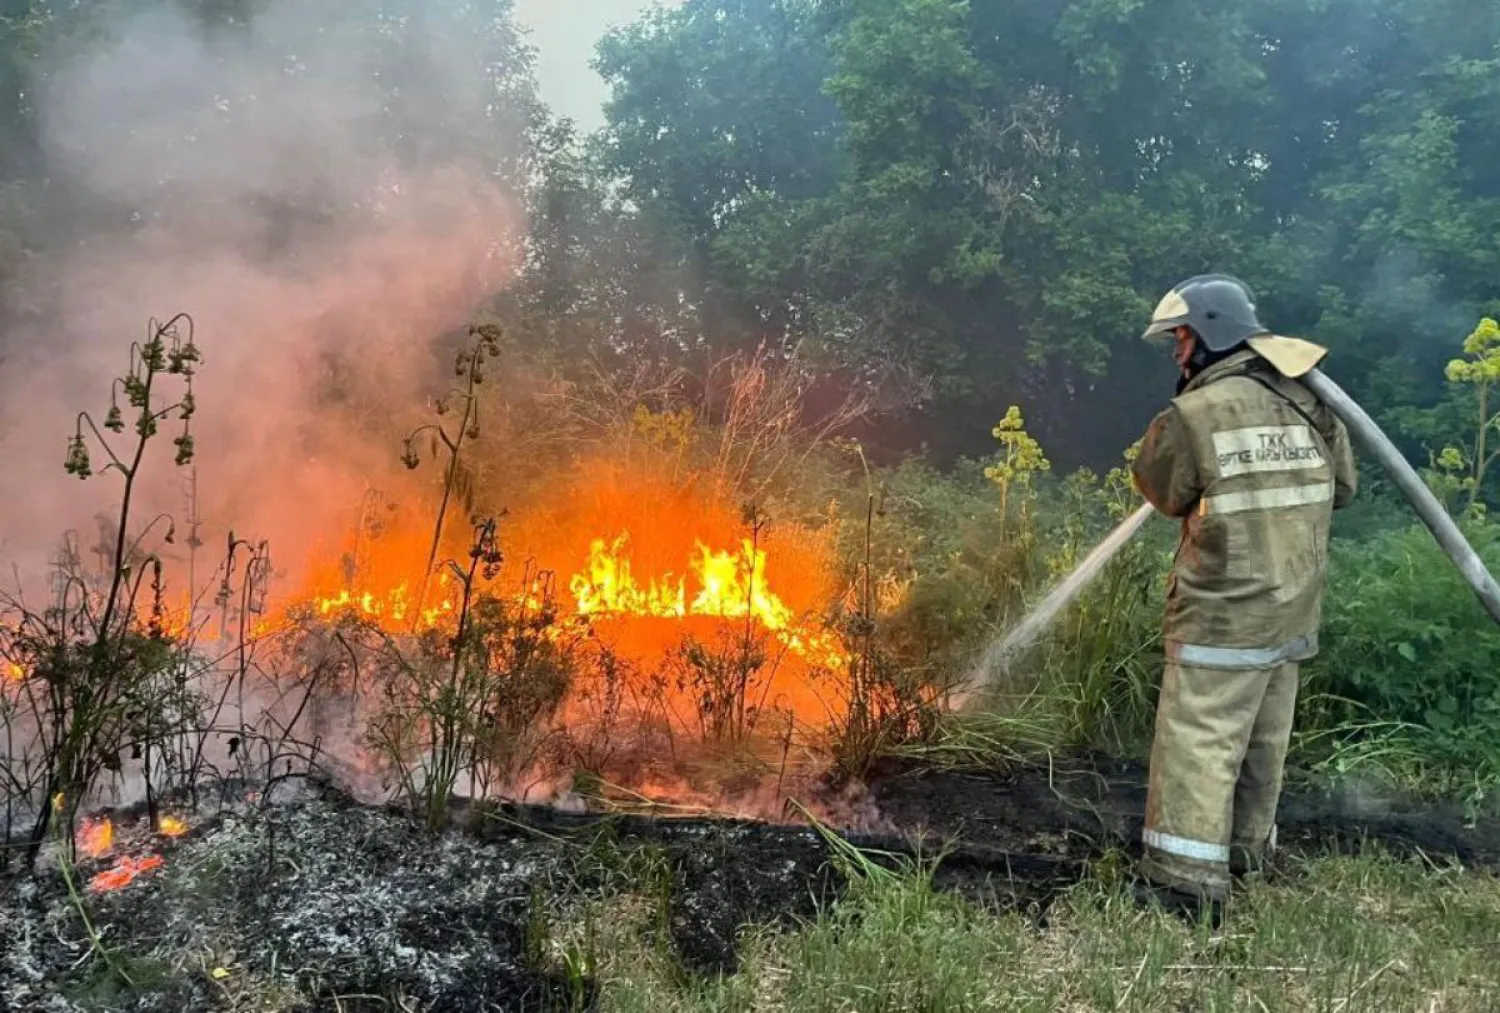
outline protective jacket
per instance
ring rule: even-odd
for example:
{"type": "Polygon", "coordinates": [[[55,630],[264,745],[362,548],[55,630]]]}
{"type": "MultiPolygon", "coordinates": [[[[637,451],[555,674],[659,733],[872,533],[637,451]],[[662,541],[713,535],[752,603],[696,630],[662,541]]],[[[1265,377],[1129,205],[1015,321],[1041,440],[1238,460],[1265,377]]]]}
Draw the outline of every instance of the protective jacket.
{"type": "Polygon", "coordinates": [[[1356,492],[1356,471],[1345,425],[1300,382],[1283,376],[1248,348],[1213,364],[1194,377],[1150,425],[1133,469],[1138,488],[1159,512],[1182,520],[1182,534],[1170,581],[1163,630],[1169,660],[1201,668],[1267,669],[1316,655],[1331,512],[1346,505],[1356,492]]]}

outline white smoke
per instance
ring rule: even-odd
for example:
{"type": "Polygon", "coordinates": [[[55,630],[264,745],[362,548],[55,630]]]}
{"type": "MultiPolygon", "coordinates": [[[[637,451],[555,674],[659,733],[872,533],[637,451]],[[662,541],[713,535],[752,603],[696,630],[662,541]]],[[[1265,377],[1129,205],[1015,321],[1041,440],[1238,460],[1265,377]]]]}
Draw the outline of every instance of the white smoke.
{"type": "MultiPolygon", "coordinates": [[[[80,483],[62,471],[63,453],[79,410],[102,419],[132,340],[145,337],[148,319],[190,313],[205,357],[196,392],[199,509],[211,532],[270,538],[290,559],[397,464],[396,431],[442,380],[433,339],[464,324],[476,303],[507,283],[525,230],[520,201],[528,170],[527,132],[537,115],[528,49],[507,17],[509,3],[360,0],[335,4],[281,1],[262,6],[251,20],[207,28],[174,3],[107,5],[85,29],[51,39],[35,66],[35,98],[50,186],[69,194],[52,231],[73,241],[34,260],[19,284],[29,321],[0,340],[0,560],[27,575],[42,571],[64,527],[92,528],[92,515],[118,500],[118,475],[80,483]]],[[[173,467],[170,431],[147,462],[145,511],[185,512],[181,476],[173,467]]]]}

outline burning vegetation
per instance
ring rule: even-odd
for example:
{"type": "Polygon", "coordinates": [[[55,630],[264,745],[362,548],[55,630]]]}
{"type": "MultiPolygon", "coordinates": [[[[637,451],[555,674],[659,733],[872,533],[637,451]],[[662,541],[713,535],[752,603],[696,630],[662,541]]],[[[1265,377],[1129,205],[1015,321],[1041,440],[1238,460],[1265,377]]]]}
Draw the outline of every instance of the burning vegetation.
{"type": "MultiPolygon", "coordinates": [[[[915,801],[865,778],[877,760],[908,755],[940,767],[1077,745],[1105,720],[1146,727],[1150,710],[1141,658],[1112,647],[1152,626],[1153,546],[1126,551],[1046,646],[1071,692],[968,732],[938,720],[964,630],[1015,615],[1027,591],[1072,569],[1101,527],[1135,507],[1125,472],[1069,480],[1057,539],[1040,545],[1037,480],[1051,466],[1015,411],[996,430],[1005,452],[981,477],[994,515],[960,504],[917,570],[888,504],[937,512],[926,471],[825,499],[815,479],[864,462],[857,447],[794,428],[795,365],[743,358],[729,365],[723,391],[680,408],[642,409],[635,391],[605,427],[569,415],[551,394],[480,393],[473,377],[502,366],[501,334],[477,325],[469,333],[461,430],[423,421],[432,453],[351,497],[349,517],[328,520],[321,547],[289,566],[270,543],[224,532],[217,561],[200,565],[197,529],[181,548],[171,518],[135,519],[148,449],[170,431],[183,468],[191,468],[192,385],[201,360],[189,319],[153,324],[120,384],[131,410],[80,421],[67,456],[73,474],[122,483],[115,537],[102,539],[99,568],[71,546],[47,607],[11,601],[0,643],[7,756],[7,863],[60,871],[54,902],[77,911],[87,947],[114,982],[135,980],[89,914],[147,912],[184,938],[211,930],[220,942],[191,987],[203,1009],[227,1001],[244,952],[261,968],[307,953],[295,975],[298,994],[341,995],[375,978],[429,1001],[488,1003],[523,995],[577,1010],[592,985],[593,951],[575,938],[553,953],[515,926],[571,915],[515,898],[573,870],[558,848],[541,861],[517,815],[592,818],[635,812],[712,818],[675,831],[669,869],[631,853],[664,882],[661,916],[680,958],[714,972],[735,966],[734,934],[748,911],[780,915],[833,882],[827,850],[871,874],[828,829],[704,830],[726,815],[835,822],[844,828],[967,827],[943,798],[984,815],[1001,846],[964,859],[1019,905],[1051,898],[1100,853],[1139,836],[1107,784],[1085,838],[1053,854],[1056,828],[1082,825],[1078,810],[1049,808],[1051,770],[1022,794],[985,782],[1014,812],[989,811],[955,782],[928,779],[947,795],[915,801]],[[736,877],[781,869],[774,906],[736,877]],[[525,437],[574,451],[544,460],[510,456],[525,437]],[[703,849],[706,841],[759,864],[730,873],[703,849]],[[207,910],[166,914],[199,887],[214,892],[207,910]],[[206,573],[184,598],[173,582],[206,573]],[[465,974],[478,966],[494,976],[479,987],[465,974]]],[[[0,969],[17,995],[36,996],[57,970],[20,939],[28,963],[0,969]]]]}
{"type": "MultiPolygon", "coordinates": [[[[97,569],[75,547],[59,558],[54,602],[36,611],[14,599],[0,641],[9,736],[6,863],[78,865],[84,897],[115,897],[172,869],[179,844],[232,793],[241,812],[286,780],[337,779],[369,801],[391,802],[437,830],[468,800],[542,799],[582,808],[703,807],[778,814],[791,794],[827,772],[828,744],[861,729],[897,729],[916,703],[871,680],[873,651],[860,623],[872,587],[839,560],[837,514],[793,517],[776,493],[797,437],[748,453],[716,424],[690,431],[688,412],[673,414],[671,438],[663,439],[659,413],[631,413],[622,429],[594,434],[585,453],[555,461],[518,490],[484,478],[505,472],[503,428],[494,442],[475,432],[481,405],[475,378],[498,357],[498,333],[475,327],[463,365],[466,408],[458,430],[427,423],[441,468],[416,472],[432,481],[414,494],[390,472],[396,493],[366,492],[347,531],[331,522],[322,548],[293,567],[273,561],[271,543],[226,534],[217,566],[201,569],[198,527],[181,549],[171,517],[141,524],[133,509],[150,488],[146,462],[170,422],[178,468],[192,468],[193,385],[202,355],[190,318],[153,322],[100,426],[85,413],[68,445],[68,472],[123,483],[114,537],[102,539],[97,569]],[[144,820],[125,826],[97,809],[112,796],[144,805],[144,820]],[[207,570],[206,586],[173,587],[207,570]]],[[[739,413],[758,410],[746,388],[765,389],[767,364],[752,361],[735,368],[728,392],[739,413]]]]}
{"type": "MultiPolygon", "coordinates": [[[[683,564],[675,571],[644,572],[637,562],[636,541],[629,530],[590,539],[586,552],[572,554],[580,561],[558,588],[554,570],[538,571],[532,562],[533,577],[510,594],[517,605],[541,606],[544,596],[569,624],[659,630],[664,643],[673,640],[689,619],[705,619],[722,628],[741,624],[773,637],[794,655],[836,667],[844,662],[806,603],[809,587],[796,587],[805,604],[801,613],[781,598],[768,575],[768,549],[747,537],[731,548],[714,549],[692,534],[696,522],[716,509],[705,501],[694,514],[680,518],[663,517],[648,522],[648,536],[640,541],[656,551],[674,541],[681,543],[683,564]],[[660,526],[662,535],[649,533],[660,526]]],[[[383,589],[360,577],[357,562],[349,584],[292,595],[281,609],[288,617],[303,613],[331,621],[348,618],[369,622],[395,635],[453,625],[461,603],[461,583],[443,572],[430,582],[426,603],[418,609],[418,581],[401,580],[383,589]]],[[[826,583],[831,568],[825,548],[804,531],[800,545],[781,545],[794,564],[781,570],[823,566],[824,574],[811,573],[812,581],[826,583]]],[[[639,482],[630,492],[651,504],[670,491],[639,482]]],[[[389,551],[376,542],[365,549],[374,555],[389,551]]],[[[566,554],[553,547],[547,554],[563,558],[566,554]]],[[[404,569],[421,566],[408,557],[404,569]]]]}
{"type": "MultiPolygon", "coordinates": [[[[479,420],[526,407],[479,389],[502,360],[502,333],[490,326],[473,328],[456,370],[463,383],[405,440],[404,463],[420,470],[419,437],[426,433],[437,464],[427,488],[392,482],[405,496],[367,490],[351,527],[297,566],[274,565],[271,544],[230,535],[207,589],[170,590],[202,565],[196,524],[183,559],[169,516],[141,528],[131,512],[163,423],[178,422],[176,465],[191,468],[199,348],[190,318],[153,323],[100,427],[85,413],[68,447],[67,471],[87,479],[98,469],[125,484],[114,539],[100,541],[104,566],[91,571],[77,551],[60,559],[58,601],[36,613],[17,600],[4,635],[8,711],[26,778],[15,801],[57,796],[70,804],[34,809],[26,846],[34,862],[56,827],[77,827],[83,799],[123,776],[152,803],[198,789],[204,777],[265,779],[335,765],[372,796],[410,801],[436,826],[455,794],[493,798],[563,791],[580,776],[644,798],[670,785],[672,803],[715,801],[726,788],[684,771],[712,755],[748,772],[752,806],[775,805],[754,786],[772,778],[784,786],[815,771],[807,747],[846,735],[898,728],[920,699],[875,684],[870,646],[857,635],[869,593],[837,558],[838,527],[829,519],[780,519],[773,504],[803,435],[759,427],[760,414],[777,413],[788,427],[796,391],[774,377],[797,369],[753,359],[729,366],[725,424],[701,426],[691,412],[630,414],[622,428],[593,434],[587,452],[556,460],[518,490],[485,478],[508,471],[506,426],[483,436],[479,420]],[[175,400],[160,393],[175,380],[182,387],[175,400]]],[[[96,874],[95,889],[117,888],[156,866],[157,856],[141,853],[96,874]]],[[[80,830],[82,851],[96,858],[110,849],[108,822],[80,830]]],[[[175,817],[152,817],[160,837],[183,832],[175,817]]],[[[561,412],[556,428],[577,440],[578,422],[561,412]]]]}

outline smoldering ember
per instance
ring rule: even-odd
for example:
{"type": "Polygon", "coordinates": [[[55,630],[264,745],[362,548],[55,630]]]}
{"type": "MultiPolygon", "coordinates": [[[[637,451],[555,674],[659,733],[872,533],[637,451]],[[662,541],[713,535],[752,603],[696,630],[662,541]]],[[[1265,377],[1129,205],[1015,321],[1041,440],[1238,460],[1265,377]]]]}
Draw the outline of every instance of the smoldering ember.
{"type": "Polygon", "coordinates": [[[1221,6],[938,0],[621,1],[615,28],[541,0],[116,0],[0,9],[0,1012],[462,1013],[498,1010],[740,1011],[1217,1010],[1485,1013],[1500,1007],[1500,585],[1499,293],[1500,14],[1455,0],[1296,0],[1221,6]]]}

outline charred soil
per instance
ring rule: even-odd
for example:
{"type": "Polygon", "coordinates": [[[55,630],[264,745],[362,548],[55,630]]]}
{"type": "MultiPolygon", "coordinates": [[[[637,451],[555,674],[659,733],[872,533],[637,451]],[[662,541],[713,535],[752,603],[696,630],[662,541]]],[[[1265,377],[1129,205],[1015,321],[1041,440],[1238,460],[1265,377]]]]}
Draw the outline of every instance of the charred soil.
{"type": "MultiPolygon", "coordinates": [[[[1146,797],[1146,771],[1140,763],[1087,756],[1043,766],[1017,767],[994,771],[934,772],[912,767],[887,766],[872,783],[871,793],[882,814],[902,829],[960,841],[963,845],[1023,854],[1087,860],[1112,847],[1133,851],[1140,836],[1146,797]]],[[[1304,782],[1285,790],[1278,813],[1279,845],[1294,852],[1350,851],[1375,842],[1396,854],[1454,858],[1466,865],[1500,870],[1500,820],[1493,815],[1469,818],[1459,805],[1376,789],[1360,782],[1317,786],[1304,782]]]]}

